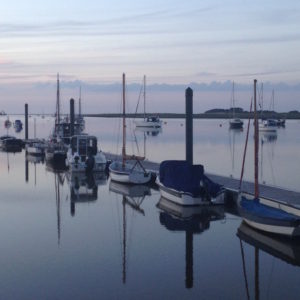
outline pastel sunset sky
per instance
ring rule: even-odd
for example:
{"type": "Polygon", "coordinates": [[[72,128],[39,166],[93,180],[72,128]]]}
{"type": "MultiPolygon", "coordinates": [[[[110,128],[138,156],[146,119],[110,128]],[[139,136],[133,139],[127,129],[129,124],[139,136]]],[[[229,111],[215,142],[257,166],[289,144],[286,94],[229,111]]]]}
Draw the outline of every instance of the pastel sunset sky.
{"type": "Polygon", "coordinates": [[[138,90],[137,85],[141,84],[143,75],[147,76],[149,111],[166,112],[181,112],[183,108],[184,89],[189,86],[193,86],[196,103],[195,110],[201,112],[214,107],[228,108],[230,103],[231,85],[232,80],[236,83],[237,106],[248,109],[254,77],[264,83],[266,104],[270,101],[271,89],[275,90],[277,111],[300,110],[300,2],[295,0],[277,1],[279,0],[253,1],[192,0],[186,1],[170,0],[128,1],[62,0],[43,1],[33,0],[1,1],[0,18],[0,109],[9,112],[22,112],[26,101],[33,112],[53,112],[55,107],[56,75],[60,73],[62,98],[67,108],[70,97],[78,98],[78,90],[81,85],[85,112],[116,112],[122,73],[126,72],[128,88],[132,98],[132,107],[137,99],[138,90]]]}

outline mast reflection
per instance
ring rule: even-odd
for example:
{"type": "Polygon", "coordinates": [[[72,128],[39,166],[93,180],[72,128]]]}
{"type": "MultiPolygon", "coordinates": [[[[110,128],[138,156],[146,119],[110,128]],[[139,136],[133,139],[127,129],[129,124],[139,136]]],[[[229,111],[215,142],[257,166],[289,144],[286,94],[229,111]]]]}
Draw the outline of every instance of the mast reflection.
{"type": "Polygon", "coordinates": [[[241,251],[243,264],[243,271],[244,275],[247,299],[250,299],[250,291],[249,291],[247,274],[243,244],[243,242],[254,247],[254,285],[255,283],[254,291],[255,299],[260,299],[259,270],[260,265],[259,262],[259,251],[262,251],[286,263],[296,266],[300,267],[300,240],[295,240],[289,239],[285,237],[280,237],[277,235],[267,234],[257,230],[253,229],[243,222],[237,230],[237,236],[240,240],[241,251]]]}
{"type": "Polygon", "coordinates": [[[141,206],[146,196],[151,194],[149,186],[145,185],[135,185],[123,184],[118,182],[110,181],[109,186],[109,191],[113,192],[117,195],[122,195],[122,236],[123,234],[122,243],[122,280],[123,284],[126,284],[127,266],[126,267],[127,257],[126,251],[127,249],[127,221],[126,206],[128,206],[134,211],[139,213],[145,217],[145,213],[141,206]]]}
{"type": "Polygon", "coordinates": [[[162,197],[161,197],[159,203],[158,201],[157,207],[162,210],[160,213],[160,221],[161,225],[165,226],[168,230],[173,231],[185,231],[186,235],[185,239],[186,241],[185,253],[186,263],[186,270],[185,285],[187,289],[192,288],[193,286],[193,238],[194,234],[200,234],[206,230],[208,230],[210,226],[210,222],[223,219],[225,218],[225,213],[224,206],[218,205],[211,206],[207,206],[187,207],[178,205],[162,197]]]}
{"type": "Polygon", "coordinates": [[[57,228],[57,237],[58,245],[60,245],[61,235],[61,187],[63,187],[65,180],[65,169],[59,169],[54,167],[53,165],[46,162],[46,170],[49,172],[53,173],[54,177],[55,194],[56,208],[57,228]]]}

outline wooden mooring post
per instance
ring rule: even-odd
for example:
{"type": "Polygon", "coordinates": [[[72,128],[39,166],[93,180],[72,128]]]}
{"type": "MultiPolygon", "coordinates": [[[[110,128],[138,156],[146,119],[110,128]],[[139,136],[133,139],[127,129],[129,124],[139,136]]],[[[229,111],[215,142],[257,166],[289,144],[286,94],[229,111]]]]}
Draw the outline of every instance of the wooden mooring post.
{"type": "Polygon", "coordinates": [[[25,107],[25,140],[28,140],[28,105],[26,102],[25,107]]]}
{"type": "Polygon", "coordinates": [[[193,164],[193,91],[189,86],[186,90],[185,94],[185,98],[186,118],[186,161],[187,161],[191,164],[193,164]]]}

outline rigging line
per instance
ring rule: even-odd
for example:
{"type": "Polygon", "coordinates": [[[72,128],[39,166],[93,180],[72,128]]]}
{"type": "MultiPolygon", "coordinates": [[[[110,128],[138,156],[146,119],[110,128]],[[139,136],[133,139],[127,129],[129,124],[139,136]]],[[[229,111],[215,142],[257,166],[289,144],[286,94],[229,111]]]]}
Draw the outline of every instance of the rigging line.
{"type": "Polygon", "coordinates": [[[244,251],[242,241],[243,240],[239,239],[240,241],[240,246],[242,258],[243,270],[244,277],[245,281],[245,285],[246,289],[247,297],[248,300],[250,299],[249,290],[247,278],[246,268],[245,261],[244,251]]]}
{"type": "MultiPolygon", "coordinates": [[[[272,165],[272,160],[268,154],[268,160],[270,164],[271,174],[273,183],[272,181],[272,184],[276,186],[277,186],[275,177],[274,172],[273,163],[272,165]]],[[[272,152],[272,148],[271,151],[271,157],[273,153],[272,152]]]]}
{"type": "Polygon", "coordinates": [[[133,131],[134,140],[137,148],[137,152],[139,156],[140,155],[140,151],[138,143],[137,137],[135,133],[135,131],[133,131]]]}
{"type": "Polygon", "coordinates": [[[238,191],[240,192],[241,191],[241,187],[244,173],[244,168],[246,156],[247,147],[249,134],[250,122],[251,115],[250,117],[252,110],[252,102],[253,98],[251,98],[250,111],[248,122],[247,129],[246,140],[244,150],[243,157],[242,168],[240,178],[239,187],[238,191]]]}
{"type": "Polygon", "coordinates": [[[138,102],[137,103],[135,113],[135,117],[137,114],[138,108],[140,101],[143,90],[143,86],[141,86],[138,98],[138,102]]]}
{"type": "MultiPolygon", "coordinates": [[[[119,145],[121,133],[121,118],[118,118],[117,126],[117,130],[115,127],[115,129],[117,132],[117,139],[116,150],[114,151],[115,155],[115,160],[118,160],[118,155],[119,145]]],[[[121,115],[122,107],[122,99],[119,103],[119,112],[121,115]]],[[[122,96],[122,93],[121,94],[122,96]]],[[[112,148],[113,150],[113,147],[112,148]]]]}
{"type": "MultiPolygon", "coordinates": [[[[231,163],[233,159],[233,157],[232,144],[232,140],[231,136],[232,136],[230,129],[229,131],[229,136],[228,134],[229,140],[229,147],[230,151],[231,163]]],[[[233,170],[232,171],[233,173],[233,170]]]]}

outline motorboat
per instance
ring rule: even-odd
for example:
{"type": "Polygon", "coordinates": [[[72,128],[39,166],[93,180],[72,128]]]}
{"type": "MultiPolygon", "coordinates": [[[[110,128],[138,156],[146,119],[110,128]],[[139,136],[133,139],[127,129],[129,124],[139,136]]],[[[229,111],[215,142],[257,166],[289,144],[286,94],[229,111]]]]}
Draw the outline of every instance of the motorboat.
{"type": "Polygon", "coordinates": [[[13,152],[21,152],[23,147],[23,142],[22,140],[12,136],[6,135],[0,137],[0,149],[4,150],[2,151],[13,152]]]}
{"type": "Polygon", "coordinates": [[[58,142],[54,140],[51,140],[47,142],[47,145],[45,151],[45,158],[48,163],[54,166],[55,170],[56,168],[60,168],[64,169],[66,167],[65,163],[66,159],[66,149],[65,145],[61,142],[58,142]]]}
{"type": "Polygon", "coordinates": [[[231,130],[232,129],[239,129],[243,127],[243,122],[242,120],[238,118],[233,118],[235,119],[231,119],[229,122],[231,130]]]}
{"type": "Polygon", "coordinates": [[[259,131],[270,132],[276,133],[277,131],[277,120],[273,119],[266,119],[261,121],[258,126],[259,131]]]}
{"type": "Polygon", "coordinates": [[[180,205],[188,206],[199,205],[224,204],[225,190],[222,185],[214,182],[204,174],[204,167],[201,165],[192,165],[186,161],[174,160],[167,160],[160,163],[159,174],[156,179],[162,198],[163,197],[180,205]]]}
{"type": "Polygon", "coordinates": [[[42,140],[35,139],[28,142],[25,147],[26,149],[27,154],[32,155],[39,156],[43,156],[45,153],[46,146],[46,142],[42,140]]]}
{"type": "Polygon", "coordinates": [[[106,157],[102,151],[98,151],[97,140],[96,136],[92,136],[85,134],[80,135],[76,135],[71,138],[70,144],[68,148],[66,160],[66,166],[70,168],[68,169],[72,172],[100,171],[102,172],[105,171],[107,163],[106,157]]]}
{"type": "Polygon", "coordinates": [[[21,120],[18,119],[14,121],[14,127],[16,130],[21,129],[23,128],[23,124],[22,124],[21,120]]]}

